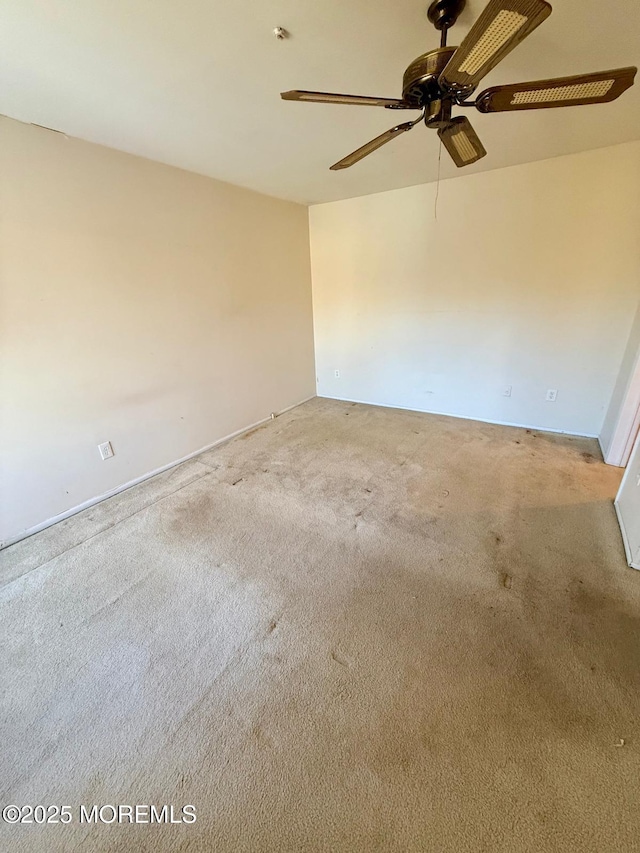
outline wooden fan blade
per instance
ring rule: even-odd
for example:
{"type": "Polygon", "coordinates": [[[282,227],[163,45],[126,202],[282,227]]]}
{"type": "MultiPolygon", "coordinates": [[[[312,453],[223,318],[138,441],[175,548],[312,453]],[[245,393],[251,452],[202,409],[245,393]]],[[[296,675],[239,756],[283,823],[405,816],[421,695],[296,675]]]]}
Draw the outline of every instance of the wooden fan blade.
{"type": "Polygon", "coordinates": [[[443,144],[456,165],[462,167],[469,165],[484,157],[487,153],[474,130],[469,120],[465,117],[459,117],[454,119],[445,127],[438,130],[438,134],[443,144]]]}
{"type": "Polygon", "coordinates": [[[399,135],[411,129],[418,122],[407,122],[390,129],[367,143],[345,157],[330,167],[331,170],[340,170],[351,166],[399,135]]]}
{"type": "Polygon", "coordinates": [[[491,0],[440,75],[440,84],[451,91],[468,94],[477,86],[480,80],[540,24],[551,14],[552,8],[546,0],[491,0]]]}
{"type": "Polygon", "coordinates": [[[634,66],[589,74],[492,87],[482,92],[476,100],[476,108],[483,113],[562,107],[610,102],[616,99],[625,91],[633,85],[637,70],[634,66]]]}
{"type": "Polygon", "coordinates": [[[419,107],[413,106],[399,99],[382,98],[363,96],[328,93],[300,90],[292,90],[290,91],[281,93],[281,98],[285,100],[304,101],[309,102],[335,104],[378,106],[395,109],[419,109],[419,107]]]}

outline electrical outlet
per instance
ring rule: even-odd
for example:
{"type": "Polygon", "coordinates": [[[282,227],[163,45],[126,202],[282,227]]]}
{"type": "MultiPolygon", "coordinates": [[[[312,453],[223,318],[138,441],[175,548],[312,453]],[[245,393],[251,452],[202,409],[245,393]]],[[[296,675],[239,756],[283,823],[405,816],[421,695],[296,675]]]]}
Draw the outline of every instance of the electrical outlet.
{"type": "Polygon", "coordinates": [[[503,389],[502,395],[506,397],[511,397],[512,391],[512,387],[513,386],[509,385],[508,386],[504,386],[503,389]]]}
{"type": "Polygon", "coordinates": [[[334,372],[335,378],[340,378],[340,370],[338,369],[337,368],[334,372]]]}
{"type": "Polygon", "coordinates": [[[546,401],[553,402],[555,402],[557,398],[558,393],[556,389],[549,389],[546,394],[546,401]]]}
{"type": "Polygon", "coordinates": [[[103,461],[114,456],[114,452],[110,442],[108,441],[98,445],[98,449],[101,457],[103,461]]]}

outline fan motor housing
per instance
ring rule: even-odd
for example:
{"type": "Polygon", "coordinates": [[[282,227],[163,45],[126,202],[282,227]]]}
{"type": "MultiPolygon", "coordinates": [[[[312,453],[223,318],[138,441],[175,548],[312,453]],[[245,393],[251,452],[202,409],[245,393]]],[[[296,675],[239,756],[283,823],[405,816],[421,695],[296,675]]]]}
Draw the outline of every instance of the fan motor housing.
{"type": "Polygon", "coordinates": [[[416,58],[407,68],[403,76],[403,100],[418,107],[422,107],[442,97],[441,90],[438,82],[438,78],[453,55],[457,48],[448,46],[429,51],[416,58]]]}

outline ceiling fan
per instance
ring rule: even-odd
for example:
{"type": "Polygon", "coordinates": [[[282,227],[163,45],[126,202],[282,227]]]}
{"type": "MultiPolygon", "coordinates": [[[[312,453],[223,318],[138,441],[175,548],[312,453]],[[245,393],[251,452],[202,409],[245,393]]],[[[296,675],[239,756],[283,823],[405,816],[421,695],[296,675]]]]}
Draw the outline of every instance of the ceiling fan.
{"type": "Polygon", "coordinates": [[[296,90],[281,93],[282,99],[322,103],[379,106],[389,109],[422,110],[418,119],[399,124],[364,145],[331,166],[331,170],[340,170],[351,166],[396,137],[410,130],[423,119],[427,127],[436,129],[444,146],[458,167],[470,165],[487,154],[467,117],[452,117],[452,107],[475,107],[482,113],[550,108],[611,102],[633,85],[637,67],[628,67],[588,74],[492,87],[483,91],[473,100],[468,100],[482,79],[524,39],[551,14],[552,6],[545,0],[491,0],[459,47],[447,46],[447,32],[455,23],[467,0],[433,0],[428,10],[428,18],[441,34],[441,46],[421,55],[410,64],[404,73],[402,99],[369,97],[296,90]]]}

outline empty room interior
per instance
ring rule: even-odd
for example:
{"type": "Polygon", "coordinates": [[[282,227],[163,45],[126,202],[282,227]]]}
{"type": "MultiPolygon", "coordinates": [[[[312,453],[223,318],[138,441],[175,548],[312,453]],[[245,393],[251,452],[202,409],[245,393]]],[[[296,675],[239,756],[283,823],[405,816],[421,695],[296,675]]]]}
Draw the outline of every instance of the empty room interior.
{"type": "Polygon", "coordinates": [[[0,5],[0,612],[1,654],[0,849],[5,853],[215,851],[219,853],[418,853],[632,853],[640,837],[640,89],[640,4],[635,0],[298,0],[153,0],[4,0],[0,5]]]}

